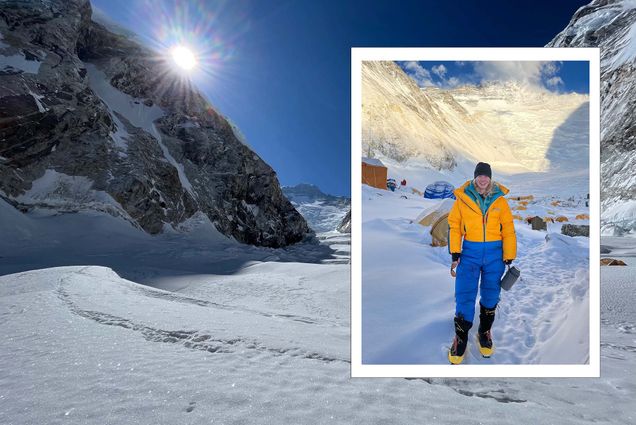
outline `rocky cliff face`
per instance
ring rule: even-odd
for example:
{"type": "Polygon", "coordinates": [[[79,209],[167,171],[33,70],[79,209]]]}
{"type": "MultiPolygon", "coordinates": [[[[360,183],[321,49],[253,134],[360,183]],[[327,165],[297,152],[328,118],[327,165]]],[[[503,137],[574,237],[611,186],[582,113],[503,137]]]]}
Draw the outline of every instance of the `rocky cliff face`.
{"type": "Polygon", "coordinates": [[[636,3],[628,1],[603,0],[591,2],[577,11],[566,28],[553,39],[546,47],[600,47],[601,57],[601,202],[602,212],[601,217],[602,233],[607,234],[620,234],[636,231],[636,182],[633,171],[636,167],[636,100],[636,3]]]}
{"type": "Polygon", "coordinates": [[[106,29],[91,20],[91,9],[88,0],[4,2],[0,15],[0,195],[23,210],[40,207],[69,211],[95,209],[119,216],[153,234],[162,232],[166,225],[175,227],[198,212],[205,214],[222,233],[245,243],[274,247],[280,247],[300,241],[312,233],[304,220],[282,193],[275,172],[239,140],[230,124],[158,54],[106,29]]]}

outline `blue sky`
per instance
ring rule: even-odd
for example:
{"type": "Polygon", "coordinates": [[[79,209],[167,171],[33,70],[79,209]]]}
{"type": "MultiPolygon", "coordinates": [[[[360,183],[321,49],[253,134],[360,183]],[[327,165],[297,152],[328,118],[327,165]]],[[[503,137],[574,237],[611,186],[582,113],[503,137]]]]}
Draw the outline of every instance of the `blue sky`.
{"type": "Polygon", "coordinates": [[[410,62],[397,62],[407,74],[413,78],[420,87],[438,87],[446,89],[464,85],[476,85],[491,81],[514,81],[520,83],[542,88],[557,93],[569,93],[573,92],[585,94],[589,94],[589,63],[585,61],[562,61],[548,62],[526,61],[507,62],[503,61],[475,62],[471,61],[415,61],[410,62]]]}
{"type": "Polygon", "coordinates": [[[252,147],[278,174],[281,185],[293,185],[303,182],[316,184],[326,193],[350,196],[350,47],[542,47],[567,25],[574,13],[586,1],[479,2],[391,1],[314,1],[236,0],[232,1],[118,0],[92,0],[93,5],[123,27],[133,30],[144,40],[158,49],[168,49],[178,38],[196,47],[201,60],[200,71],[192,76],[196,84],[217,109],[236,123],[252,147]]]}

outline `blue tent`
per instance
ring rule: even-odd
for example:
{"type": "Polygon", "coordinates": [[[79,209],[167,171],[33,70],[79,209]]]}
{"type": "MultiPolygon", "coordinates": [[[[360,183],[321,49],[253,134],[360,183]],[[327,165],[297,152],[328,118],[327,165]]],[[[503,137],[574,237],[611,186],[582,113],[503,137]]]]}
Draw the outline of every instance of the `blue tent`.
{"type": "Polygon", "coordinates": [[[445,181],[437,181],[427,186],[424,193],[424,198],[435,199],[441,199],[448,198],[455,199],[453,192],[454,188],[453,185],[445,181]]]}

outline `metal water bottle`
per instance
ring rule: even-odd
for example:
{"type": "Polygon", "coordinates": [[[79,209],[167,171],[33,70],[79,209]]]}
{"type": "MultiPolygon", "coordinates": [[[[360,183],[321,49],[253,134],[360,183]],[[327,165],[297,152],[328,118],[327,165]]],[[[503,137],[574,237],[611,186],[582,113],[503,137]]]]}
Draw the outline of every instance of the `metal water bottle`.
{"type": "Polygon", "coordinates": [[[513,266],[512,267],[508,266],[508,269],[504,275],[500,283],[502,288],[507,291],[511,289],[511,288],[518,279],[520,275],[520,270],[513,266]]]}

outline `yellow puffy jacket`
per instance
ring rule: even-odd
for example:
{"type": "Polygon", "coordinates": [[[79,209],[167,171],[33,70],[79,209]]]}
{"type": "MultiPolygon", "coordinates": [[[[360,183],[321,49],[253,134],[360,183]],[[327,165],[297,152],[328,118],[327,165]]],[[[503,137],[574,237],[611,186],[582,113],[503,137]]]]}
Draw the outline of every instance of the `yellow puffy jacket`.
{"type": "Polygon", "coordinates": [[[454,253],[461,253],[462,238],[474,242],[482,242],[503,240],[503,260],[514,260],[516,256],[516,237],[512,214],[509,206],[503,195],[507,194],[509,190],[500,184],[493,182],[492,197],[489,204],[484,204],[485,215],[480,206],[466,191],[474,193],[475,188],[471,185],[471,181],[468,181],[454,192],[456,200],[448,216],[449,230],[449,252],[454,253]]]}

